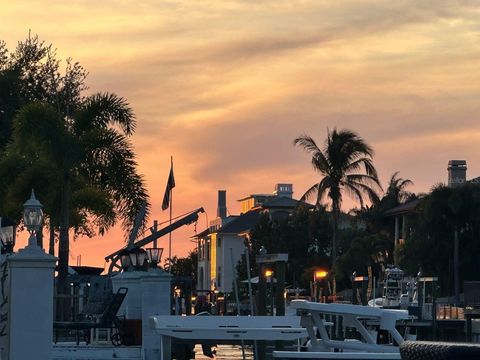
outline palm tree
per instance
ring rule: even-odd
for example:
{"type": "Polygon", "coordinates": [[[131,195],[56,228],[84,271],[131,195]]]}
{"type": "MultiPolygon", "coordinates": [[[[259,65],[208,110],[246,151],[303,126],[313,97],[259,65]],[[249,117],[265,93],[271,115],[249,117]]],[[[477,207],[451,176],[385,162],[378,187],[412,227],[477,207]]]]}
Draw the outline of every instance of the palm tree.
{"type": "MultiPolygon", "coordinates": [[[[130,228],[137,213],[148,198],[142,177],[136,173],[135,155],[128,139],[135,129],[135,116],[125,100],[113,94],[96,94],[86,98],[77,104],[71,116],[65,116],[47,103],[32,103],[23,107],[14,120],[13,126],[12,143],[16,150],[30,159],[40,159],[50,164],[58,175],[57,180],[58,189],[57,198],[59,233],[58,272],[57,289],[59,294],[64,294],[68,291],[67,283],[69,248],[69,230],[72,226],[72,210],[75,206],[75,201],[85,204],[89,195],[102,194],[104,198],[115,205],[116,215],[106,226],[112,225],[119,218],[125,231],[130,228]],[[82,189],[83,196],[76,197],[82,189]]],[[[88,206],[84,206],[83,221],[87,221],[89,215],[95,215],[87,211],[88,206]]]]}
{"type": "Polygon", "coordinates": [[[411,180],[398,177],[399,172],[395,172],[390,179],[385,193],[381,199],[370,206],[366,206],[359,209],[353,209],[349,212],[355,216],[356,220],[361,222],[366,225],[367,230],[373,233],[381,233],[385,235],[388,235],[392,226],[391,221],[385,217],[385,212],[399,205],[418,197],[405,189],[414,183],[411,180]]]}
{"type": "Polygon", "coordinates": [[[319,148],[313,138],[307,135],[300,136],[294,140],[294,145],[300,146],[312,156],[311,162],[314,170],[320,173],[321,178],[319,182],[311,186],[302,197],[303,201],[308,200],[316,194],[316,206],[320,205],[323,198],[328,197],[331,203],[333,223],[332,250],[332,268],[335,267],[337,256],[337,241],[338,225],[343,195],[344,192],[353,197],[363,208],[365,195],[372,201],[378,201],[377,193],[381,188],[376,170],[372,163],[373,150],[361,137],[351,130],[334,130],[328,133],[323,149],[319,148]]]}
{"type": "Polygon", "coordinates": [[[382,201],[384,210],[397,206],[411,199],[413,194],[405,189],[409,186],[414,184],[410,179],[405,179],[398,177],[399,172],[397,171],[391,176],[388,187],[384,196],[381,201],[382,201]]]}

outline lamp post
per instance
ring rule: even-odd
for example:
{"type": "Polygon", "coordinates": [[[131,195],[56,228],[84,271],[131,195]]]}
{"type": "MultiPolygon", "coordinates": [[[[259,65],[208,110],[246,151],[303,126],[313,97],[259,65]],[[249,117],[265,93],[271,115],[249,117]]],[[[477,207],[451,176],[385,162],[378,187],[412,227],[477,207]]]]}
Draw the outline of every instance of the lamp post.
{"type": "Polygon", "coordinates": [[[265,272],[265,276],[267,280],[270,284],[271,298],[271,314],[273,317],[274,313],[274,300],[273,281],[273,277],[274,273],[273,270],[269,269],[266,269],[265,272]]]}
{"type": "Polygon", "coordinates": [[[4,254],[12,253],[14,248],[15,240],[15,227],[13,222],[8,219],[0,217],[0,231],[1,249],[1,253],[4,254]]]}
{"type": "Polygon", "coordinates": [[[23,216],[23,220],[26,227],[30,234],[28,241],[28,247],[38,247],[35,232],[39,230],[42,224],[43,220],[43,212],[42,210],[43,206],[35,197],[34,191],[32,188],[30,199],[25,202],[23,206],[24,207],[23,216]]]}
{"type": "MultiPolygon", "coordinates": [[[[328,273],[327,271],[320,269],[316,269],[313,274],[314,286],[314,298],[316,302],[317,300],[317,293],[318,291],[317,286],[327,277],[328,273]]],[[[318,298],[319,301],[321,301],[322,297],[323,288],[320,288],[320,292],[318,298]]]]}

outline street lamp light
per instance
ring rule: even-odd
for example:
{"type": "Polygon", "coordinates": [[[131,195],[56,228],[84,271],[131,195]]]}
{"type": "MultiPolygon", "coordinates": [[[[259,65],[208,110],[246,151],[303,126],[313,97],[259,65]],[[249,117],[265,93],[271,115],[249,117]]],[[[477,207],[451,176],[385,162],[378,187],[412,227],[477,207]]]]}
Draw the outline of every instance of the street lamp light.
{"type": "Polygon", "coordinates": [[[13,250],[15,242],[15,232],[14,223],[8,219],[0,217],[0,229],[1,251],[2,254],[11,253],[13,250]]]}
{"type": "Polygon", "coordinates": [[[162,248],[148,248],[146,249],[147,253],[147,257],[151,267],[156,268],[161,259],[162,254],[164,249],[162,248]]]}
{"type": "Polygon", "coordinates": [[[265,272],[265,277],[270,281],[271,281],[271,277],[272,279],[274,272],[273,274],[273,270],[269,269],[266,269],[265,272]]]}
{"type": "Polygon", "coordinates": [[[32,188],[30,199],[24,203],[23,220],[26,227],[30,234],[28,242],[28,246],[37,246],[37,241],[35,235],[35,231],[39,230],[42,224],[43,220],[43,212],[42,210],[43,206],[35,197],[34,191],[32,188]]]}
{"type": "Polygon", "coordinates": [[[318,296],[318,300],[321,301],[323,293],[323,287],[319,286],[322,281],[327,277],[328,273],[326,270],[318,269],[316,269],[313,274],[313,280],[314,282],[313,287],[314,297],[315,303],[317,300],[317,293],[319,293],[318,296]]]}
{"type": "Polygon", "coordinates": [[[314,281],[320,281],[326,278],[328,274],[328,272],[324,270],[318,270],[314,271],[314,281]]]}

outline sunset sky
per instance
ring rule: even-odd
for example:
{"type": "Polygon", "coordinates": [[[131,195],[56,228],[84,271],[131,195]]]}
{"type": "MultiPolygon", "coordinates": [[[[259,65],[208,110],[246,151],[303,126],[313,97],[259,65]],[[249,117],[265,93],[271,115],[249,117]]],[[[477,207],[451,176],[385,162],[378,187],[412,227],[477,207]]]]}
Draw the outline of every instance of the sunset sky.
{"type": "MultiPolygon", "coordinates": [[[[446,181],[448,159],[467,159],[469,179],[480,175],[480,1],[394,1],[248,0],[132,1],[120,0],[20,1],[0,0],[0,39],[5,40],[10,50],[31,31],[56,47],[61,58],[71,57],[89,70],[88,93],[103,91],[114,92],[128,99],[138,118],[138,128],[132,139],[138,158],[139,172],[144,175],[152,201],[152,220],[167,221],[169,211],[161,212],[161,204],[172,154],[175,164],[174,216],[204,205],[210,221],[216,215],[216,189],[226,189],[228,210],[232,215],[239,212],[238,198],[253,193],[270,193],[277,182],[294,183],[294,196],[299,197],[317,178],[310,165],[308,155],[291,144],[294,137],[306,133],[322,142],[329,128],[348,128],[356,131],[372,145],[376,152],[374,160],[384,184],[395,171],[414,181],[413,191],[426,192],[436,183],[446,181]]],[[[82,265],[104,266],[103,257],[123,246],[123,235],[117,228],[102,238],[80,239],[71,246],[71,264],[82,254],[82,265]]],[[[174,253],[183,257],[194,245],[188,238],[194,234],[194,227],[190,226],[173,233],[174,253]]],[[[202,215],[197,226],[198,233],[206,227],[206,216],[202,215]]],[[[166,247],[167,238],[161,238],[160,245],[166,247]]]]}

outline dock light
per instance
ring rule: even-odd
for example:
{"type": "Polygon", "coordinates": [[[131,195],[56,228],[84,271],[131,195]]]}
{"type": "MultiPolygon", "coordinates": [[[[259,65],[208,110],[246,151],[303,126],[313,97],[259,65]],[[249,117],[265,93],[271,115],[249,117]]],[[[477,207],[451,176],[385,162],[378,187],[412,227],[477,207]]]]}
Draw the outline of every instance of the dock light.
{"type": "Polygon", "coordinates": [[[161,259],[162,254],[164,249],[162,248],[147,248],[146,251],[148,260],[151,266],[151,267],[156,268],[161,259]]]}
{"type": "Polygon", "coordinates": [[[326,278],[328,274],[328,272],[324,270],[318,270],[314,271],[314,281],[320,281],[326,278]]]}
{"type": "Polygon", "coordinates": [[[43,212],[42,210],[43,206],[35,197],[34,191],[32,188],[30,199],[25,202],[23,206],[24,207],[23,216],[23,220],[25,225],[30,233],[30,236],[28,242],[28,246],[37,246],[37,241],[35,235],[35,231],[39,230],[42,224],[43,220],[43,212]]]}
{"type": "Polygon", "coordinates": [[[146,251],[144,249],[140,248],[135,248],[129,252],[130,262],[134,269],[138,269],[142,268],[145,262],[147,255],[146,251]]]}
{"type": "Polygon", "coordinates": [[[13,250],[15,242],[15,238],[14,223],[8,219],[0,217],[0,229],[1,251],[2,254],[11,253],[13,250]]]}
{"type": "Polygon", "coordinates": [[[265,276],[268,278],[272,277],[274,273],[273,270],[269,269],[265,270],[265,276]]]}

